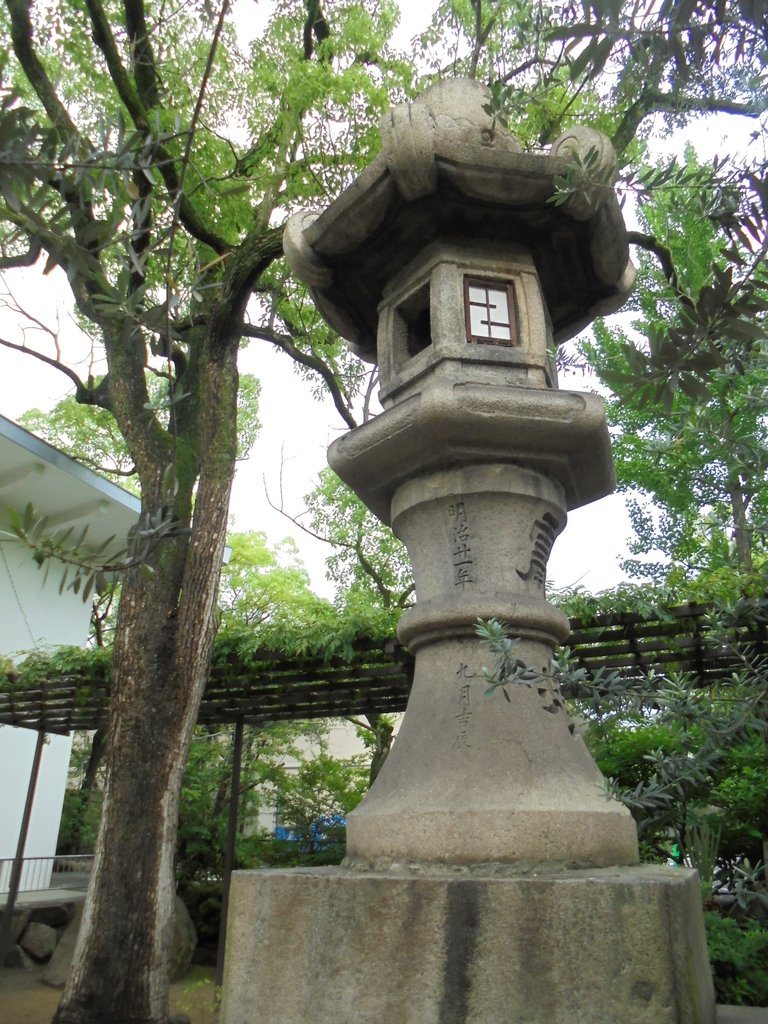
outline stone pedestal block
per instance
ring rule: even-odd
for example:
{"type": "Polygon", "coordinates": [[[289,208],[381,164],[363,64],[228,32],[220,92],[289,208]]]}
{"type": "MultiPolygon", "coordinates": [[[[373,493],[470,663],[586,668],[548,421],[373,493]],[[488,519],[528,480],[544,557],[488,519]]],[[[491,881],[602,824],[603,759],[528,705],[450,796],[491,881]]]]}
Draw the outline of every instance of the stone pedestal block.
{"type": "Polygon", "coordinates": [[[232,878],[221,1024],[399,1024],[714,1024],[715,1012],[696,872],[647,866],[521,875],[494,872],[362,873],[341,869],[239,872],[232,878]]]}

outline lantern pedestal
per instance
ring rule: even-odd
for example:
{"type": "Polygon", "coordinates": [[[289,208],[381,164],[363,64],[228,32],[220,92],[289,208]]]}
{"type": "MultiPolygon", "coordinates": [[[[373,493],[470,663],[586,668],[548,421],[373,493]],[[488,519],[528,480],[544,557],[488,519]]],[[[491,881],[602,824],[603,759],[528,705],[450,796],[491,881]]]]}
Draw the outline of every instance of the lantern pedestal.
{"type": "Polygon", "coordinates": [[[637,867],[531,874],[515,878],[478,870],[463,874],[364,873],[331,868],[238,872],[233,875],[222,1018],[225,1024],[437,1024],[712,1024],[715,1018],[696,873],[682,869],[637,867]]]}

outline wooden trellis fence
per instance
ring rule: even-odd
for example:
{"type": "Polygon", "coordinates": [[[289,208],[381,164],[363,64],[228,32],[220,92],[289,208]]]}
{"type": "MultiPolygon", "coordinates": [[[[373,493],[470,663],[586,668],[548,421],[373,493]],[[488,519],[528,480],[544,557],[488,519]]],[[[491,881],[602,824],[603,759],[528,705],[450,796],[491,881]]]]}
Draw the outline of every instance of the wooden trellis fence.
{"type": "MultiPolygon", "coordinates": [[[[213,667],[199,714],[199,723],[213,725],[237,721],[251,726],[281,720],[399,712],[405,709],[412,680],[413,660],[406,650],[391,640],[376,643],[369,641],[354,644],[348,657],[295,659],[277,651],[263,651],[243,665],[230,657],[228,664],[213,667]]],[[[571,620],[572,633],[567,645],[575,665],[594,671],[601,668],[634,677],[688,671],[698,687],[725,681],[747,663],[759,671],[768,657],[768,628],[757,604],[753,614],[740,618],[737,624],[724,631],[708,605],[684,605],[646,616],[626,613],[571,620]]],[[[0,723],[56,733],[97,728],[105,723],[110,689],[105,675],[84,677],[72,674],[44,680],[23,690],[11,684],[0,689],[0,723]]]]}
{"type": "Polygon", "coordinates": [[[765,670],[768,653],[768,636],[764,609],[758,603],[730,623],[724,623],[722,614],[714,614],[711,605],[691,604],[660,610],[652,615],[643,616],[629,613],[601,615],[589,620],[571,619],[571,637],[565,646],[570,649],[575,665],[594,672],[600,669],[617,672],[624,676],[668,675],[673,672],[690,674],[694,685],[704,687],[724,682],[746,666],[753,671],[765,670]]]}

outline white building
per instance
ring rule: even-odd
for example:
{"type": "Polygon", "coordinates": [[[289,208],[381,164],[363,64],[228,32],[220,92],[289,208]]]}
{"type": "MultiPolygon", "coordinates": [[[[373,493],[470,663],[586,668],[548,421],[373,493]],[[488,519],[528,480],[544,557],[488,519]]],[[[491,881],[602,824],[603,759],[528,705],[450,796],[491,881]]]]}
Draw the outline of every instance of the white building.
{"type": "MultiPolygon", "coordinates": [[[[87,524],[86,544],[96,547],[112,535],[123,539],[139,517],[140,505],[138,498],[103,478],[4,417],[0,416],[0,529],[7,530],[11,508],[22,514],[30,502],[37,516],[47,516],[47,528],[53,531],[73,525],[78,532],[87,524]]],[[[61,645],[83,645],[88,637],[90,604],[68,589],[58,592],[64,566],[51,565],[47,576],[36,564],[29,549],[17,542],[3,540],[0,547],[0,652],[18,662],[26,651],[61,645]]],[[[33,730],[0,726],[0,893],[8,891],[11,859],[15,857],[37,737],[33,730]]],[[[47,858],[55,855],[72,740],[72,736],[48,736],[44,746],[24,858],[47,858]]],[[[48,864],[46,877],[35,876],[34,888],[47,886],[52,864],[48,864]]],[[[29,881],[22,875],[22,888],[29,881]]]]}

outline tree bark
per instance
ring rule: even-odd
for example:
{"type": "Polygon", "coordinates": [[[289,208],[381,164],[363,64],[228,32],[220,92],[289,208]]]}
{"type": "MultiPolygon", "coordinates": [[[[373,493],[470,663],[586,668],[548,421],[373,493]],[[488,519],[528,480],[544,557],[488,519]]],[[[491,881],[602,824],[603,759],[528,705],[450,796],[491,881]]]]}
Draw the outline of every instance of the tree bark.
{"type": "Polygon", "coordinates": [[[112,686],[106,764],[107,775],[99,838],[81,929],[68,982],[53,1024],[166,1024],[168,1017],[168,986],[174,911],[174,859],[181,782],[199,706],[209,672],[219,575],[225,541],[230,491],[235,459],[237,374],[235,344],[219,347],[201,366],[199,432],[200,468],[192,526],[188,537],[167,540],[158,555],[155,575],[125,584],[117,621],[112,667],[112,686]]]}
{"type": "Polygon", "coordinates": [[[85,792],[92,792],[96,787],[96,783],[98,772],[101,766],[106,746],[106,733],[104,729],[97,729],[94,733],[92,739],[90,752],[82,783],[80,789],[85,792]]]}
{"type": "Polygon", "coordinates": [[[733,535],[736,553],[737,563],[740,569],[746,572],[752,572],[752,533],[747,514],[750,496],[746,494],[740,480],[730,482],[728,490],[731,505],[733,520],[733,535]]]}

